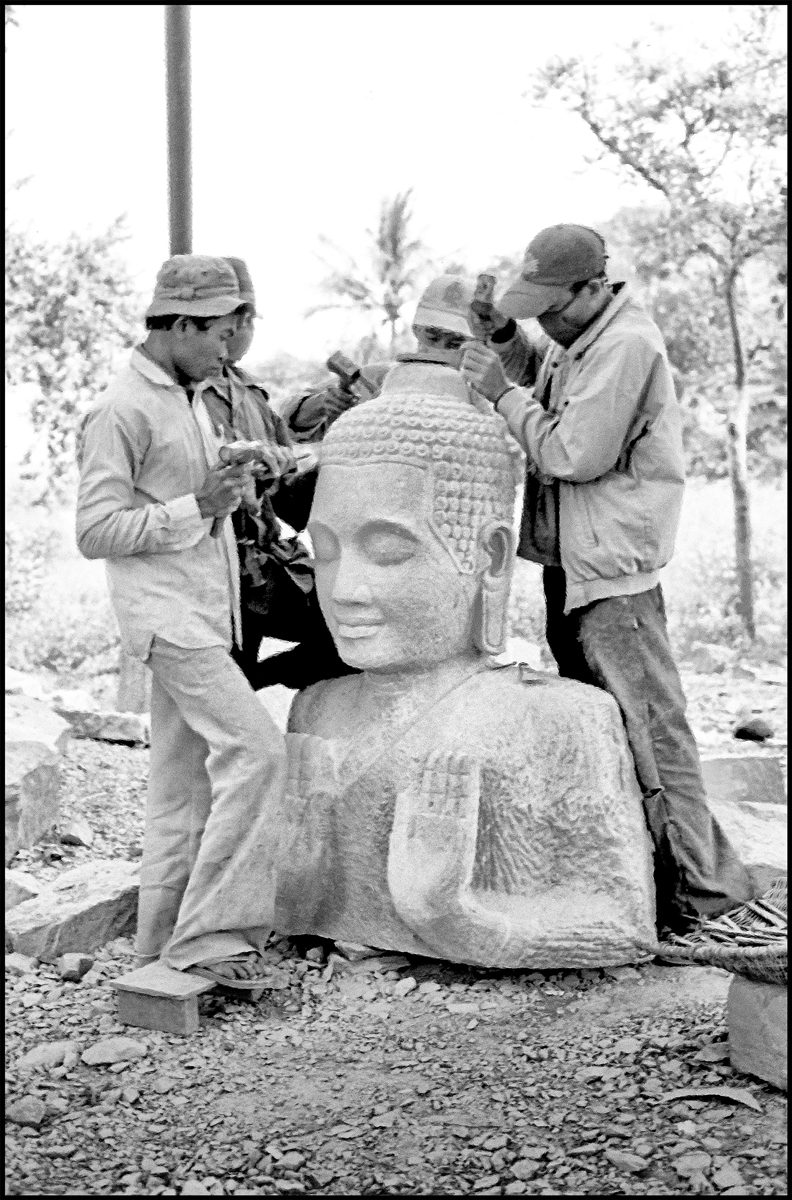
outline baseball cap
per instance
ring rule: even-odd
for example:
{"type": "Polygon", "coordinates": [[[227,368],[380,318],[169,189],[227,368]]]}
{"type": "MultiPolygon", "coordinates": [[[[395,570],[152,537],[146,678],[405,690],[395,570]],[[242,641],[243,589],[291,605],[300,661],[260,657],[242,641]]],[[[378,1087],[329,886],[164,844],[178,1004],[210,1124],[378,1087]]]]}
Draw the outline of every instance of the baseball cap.
{"type": "Polygon", "coordinates": [[[431,326],[472,337],[468,318],[469,310],[475,290],[475,282],[464,277],[446,274],[438,277],[427,286],[418,303],[412,325],[431,326]]]}
{"type": "Polygon", "coordinates": [[[171,315],[205,317],[225,316],[236,310],[243,303],[235,271],[225,258],[183,254],[173,256],[164,263],[158,272],[153,299],[146,312],[146,317],[171,315]]]}
{"type": "Polygon", "coordinates": [[[528,245],[520,273],[495,305],[506,316],[518,319],[536,317],[567,298],[572,284],[592,279],[604,272],[607,256],[604,239],[594,229],[574,224],[558,224],[540,231],[528,245]]]}
{"type": "Polygon", "coordinates": [[[248,268],[244,260],[234,257],[226,257],[225,261],[230,264],[236,276],[242,302],[253,307],[253,316],[257,316],[255,294],[252,279],[248,268]]]}

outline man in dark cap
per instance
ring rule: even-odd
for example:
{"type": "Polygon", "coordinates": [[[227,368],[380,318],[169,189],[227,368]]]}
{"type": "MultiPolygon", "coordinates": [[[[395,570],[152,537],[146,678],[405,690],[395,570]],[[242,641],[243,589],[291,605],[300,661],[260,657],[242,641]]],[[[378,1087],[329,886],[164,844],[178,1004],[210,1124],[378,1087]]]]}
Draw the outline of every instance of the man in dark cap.
{"type": "Polygon", "coordinates": [[[685,716],[686,703],[668,637],[659,572],[672,556],[685,483],[681,418],[662,334],[624,282],[608,282],[605,241],[594,229],[566,223],[544,229],[529,243],[520,273],[497,302],[492,319],[471,318],[479,338],[466,346],[462,374],[494,405],[528,458],[518,555],[543,565],[548,641],[561,675],[606,688],[620,705],[644,797],[648,825],[655,841],[659,930],[681,931],[697,918],[721,913],[754,896],[758,890],[708,807],[696,743],[685,716]],[[533,340],[515,322],[534,317],[544,336],[533,340]]]}

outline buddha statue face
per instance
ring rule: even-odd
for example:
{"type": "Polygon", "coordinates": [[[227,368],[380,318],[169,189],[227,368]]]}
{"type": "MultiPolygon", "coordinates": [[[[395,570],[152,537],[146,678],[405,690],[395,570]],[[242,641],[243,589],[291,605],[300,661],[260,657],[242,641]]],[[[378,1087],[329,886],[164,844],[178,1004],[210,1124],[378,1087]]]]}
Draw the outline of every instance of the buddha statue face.
{"type": "Polygon", "coordinates": [[[358,669],[385,672],[414,672],[475,650],[497,653],[502,648],[513,557],[511,521],[514,499],[514,473],[501,424],[495,417],[477,412],[456,391],[457,373],[438,367],[446,384],[439,394],[436,372],[429,371],[429,395],[386,393],[347,413],[334,424],[323,444],[322,461],[308,528],[316,561],[316,583],[320,605],[343,661],[358,669]]]}

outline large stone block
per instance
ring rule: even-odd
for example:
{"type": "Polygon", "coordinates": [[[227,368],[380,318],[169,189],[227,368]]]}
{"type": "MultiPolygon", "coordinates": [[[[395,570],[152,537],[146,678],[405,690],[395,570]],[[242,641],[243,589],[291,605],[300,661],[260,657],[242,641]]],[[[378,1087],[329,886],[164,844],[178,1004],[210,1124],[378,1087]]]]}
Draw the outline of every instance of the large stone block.
{"type": "Polygon", "coordinates": [[[10,862],[19,849],[31,846],[44,837],[57,822],[59,814],[60,761],[70,735],[68,723],[39,700],[23,695],[10,695],[5,700],[6,729],[5,734],[5,811],[6,863],[10,862]]]}
{"type": "Polygon", "coordinates": [[[58,708],[59,713],[68,723],[75,738],[100,740],[135,745],[149,746],[150,742],[150,727],[147,715],[130,712],[98,711],[86,709],[75,709],[63,706],[58,708]]]}
{"type": "Polygon", "coordinates": [[[727,1019],[731,1065],[737,1070],[760,1078],[783,1090],[787,1090],[787,986],[759,982],[740,976],[735,976],[730,986],[727,1003],[727,1019]]]}
{"type": "Polygon", "coordinates": [[[702,760],[702,769],[710,807],[743,861],[750,863],[761,863],[783,870],[787,869],[787,810],[783,776],[779,759],[760,755],[743,755],[702,760]]]}
{"type": "Polygon", "coordinates": [[[71,952],[86,953],[94,950],[116,937],[131,932],[135,927],[139,881],[139,863],[98,860],[66,872],[32,899],[24,901],[6,914],[6,941],[13,950],[53,963],[63,954],[71,952]]]}
{"type": "Polygon", "coordinates": [[[729,756],[702,758],[702,769],[708,797],[711,803],[756,803],[786,806],[787,801],[780,759],[762,754],[745,754],[729,756]]]}
{"type": "Polygon", "coordinates": [[[31,875],[19,870],[5,869],[5,911],[38,895],[42,887],[31,875]]]}

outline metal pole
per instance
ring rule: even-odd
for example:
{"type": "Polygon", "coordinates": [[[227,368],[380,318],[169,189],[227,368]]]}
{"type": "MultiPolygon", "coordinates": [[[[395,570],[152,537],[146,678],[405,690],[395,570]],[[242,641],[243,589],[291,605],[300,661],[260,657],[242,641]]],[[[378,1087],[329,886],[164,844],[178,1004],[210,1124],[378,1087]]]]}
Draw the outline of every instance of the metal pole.
{"type": "Polygon", "coordinates": [[[167,105],[170,254],[192,253],[191,152],[191,83],[190,60],[190,5],[166,5],[167,105]]]}
{"type": "MultiPolygon", "coordinates": [[[[169,213],[170,255],[192,252],[191,180],[190,5],[165,5],[169,213]]],[[[151,676],[140,661],[125,654],[123,649],[120,653],[120,662],[117,707],[119,711],[144,712],[150,710],[151,676]]]]}

